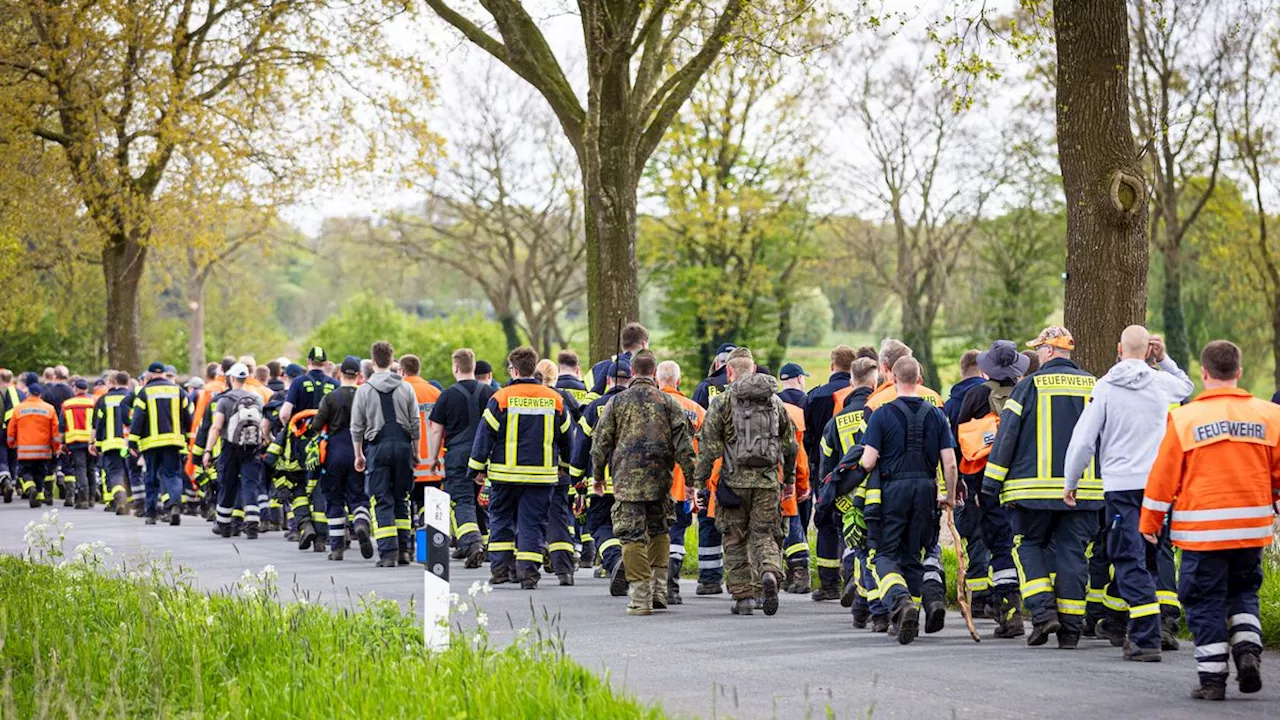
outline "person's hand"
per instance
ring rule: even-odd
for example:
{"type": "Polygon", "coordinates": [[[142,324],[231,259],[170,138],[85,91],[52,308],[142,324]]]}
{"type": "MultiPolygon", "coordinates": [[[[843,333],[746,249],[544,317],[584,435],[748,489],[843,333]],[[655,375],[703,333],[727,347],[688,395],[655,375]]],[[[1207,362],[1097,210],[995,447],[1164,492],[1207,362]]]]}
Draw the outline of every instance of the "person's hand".
{"type": "Polygon", "coordinates": [[[940,494],[937,499],[938,506],[943,508],[954,509],[956,503],[954,498],[944,494],[940,494]]]}
{"type": "Polygon", "coordinates": [[[783,484],[781,491],[781,498],[785,500],[793,498],[795,495],[795,484],[783,484]]]}
{"type": "Polygon", "coordinates": [[[1148,353],[1148,358],[1158,363],[1162,362],[1166,356],[1166,346],[1162,337],[1158,335],[1152,335],[1149,340],[1148,353]]]}
{"type": "Polygon", "coordinates": [[[440,458],[438,457],[428,462],[427,472],[430,474],[443,474],[443,464],[440,458]]]}
{"type": "Polygon", "coordinates": [[[362,452],[355,457],[354,467],[357,472],[364,472],[366,469],[366,459],[362,452]]]}
{"type": "Polygon", "coordinates": [[[212,459],[211,452],[205,451],[202,457],[202,466],[207,469],[210,467],[212,459]]]}
{"type": "Polygon", "coordinates": [[[96,445],[91,442],[88,447],[88,452],[90,456],[94,457],[98,457],[98,451],[96,445]]]}
{"type": "Polygon", "coordinates": [[[1143,537],[1149,543],[1154,545],[1158,544],[1158,538],[1156,534],[1152,533],[1143,533],[1143,537]]]}
{"type": "Polygon", "coordinates": [[[487,472],[481,471],[476,473],[474,477],[474,481],[476,485],[483,486],[487,478],[487,472]]]}
{"type": "Polygon", "coordinates": [[[1073,508],[1076,507],[1076,489],[1064,489],[1063,494],[1063,500],[1066,505],[1073,508]]]}
{"type": "Polygon", "coordinates": [[[601,480],[594,480],[592,487],[592,493],[596,495],[603,495],[605,491],[605,483],[601,480]]]}
{"type": "Polygon", "coordinates": [[[693,486],[687,485],[684,488],[685,497],[690,504],[691,511],[695,512],[700,509],[698,498],[696,490],[693,486]]]}

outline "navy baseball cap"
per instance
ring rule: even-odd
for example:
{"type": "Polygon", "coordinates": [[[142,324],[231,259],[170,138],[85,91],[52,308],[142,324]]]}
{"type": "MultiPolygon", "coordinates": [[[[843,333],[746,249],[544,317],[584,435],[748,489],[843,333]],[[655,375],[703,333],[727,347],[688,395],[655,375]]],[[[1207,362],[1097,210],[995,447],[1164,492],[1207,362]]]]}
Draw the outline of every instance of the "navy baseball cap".
{"type": "Polygon", "coordinates": [[[803,376],[808,378],[808,374],[803,370],[802,366],[796,363],[785,363],[782,367],[778,376],[780,380],[787,380],[803,376]]]}
{"type": "Polygon", "coordinates": [[[164,364],[158,361],[155,361],[150,364],[147,369],[149,373],[160,374],[165,373],[165,368],[164,364]]]}
{"type": "Polygon", "coordinates": [[[172,365],[165,365],[163,371],[167,374],[172,374],[176,375],[177,373],[176,367],[172,365]]]}
{"type": "Polygon", "coordinates": [[[618,379],[630,379],[632,375],[630,359],[624,356],[621,356],[610,363],[606,377],[618,379]]]}
{"type": "Polygon", "coordinates": [[[81,378],[74,381],[73,386],[74,388],[82,390],[89,390],[89,384],[85,379],[81,378]]]}
{"type": "Polygon", "coordinates": [[[38,397],[42,395],[44,390],[43,386],[38,383],[33,383],[28,386],[28,394],[34,396],[38,397]]]}
{"type": "Polygon", "coordinates": [[[731,352],[737,348],[736,344],[728,343],[723,343],[719,345],[716,351],[716,355],[725,354],[731,352]]]}
{"type": "Polygon", "coordinates": [[[359,358],[350,355],[345,357],[341,364],[340,370],[342,374],[352,376],[359,375],[361,370],[361,362],[359,358]]]}
{"type": "Polygon", "coordinates": [[[305,369],[301,365],[294,363],[290,363],[285,370],[285,376],[292,378],[296,378],[301,376],[305,373],[305,369]]]}

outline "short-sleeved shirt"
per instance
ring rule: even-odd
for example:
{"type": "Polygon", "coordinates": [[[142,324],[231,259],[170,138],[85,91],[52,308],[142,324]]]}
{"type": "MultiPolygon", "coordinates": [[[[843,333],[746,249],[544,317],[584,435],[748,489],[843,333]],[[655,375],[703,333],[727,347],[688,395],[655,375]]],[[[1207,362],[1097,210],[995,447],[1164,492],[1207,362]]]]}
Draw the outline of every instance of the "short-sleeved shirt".
{"type": "MultiPolygon", "coordinates": [[[[881,454],[877,464],[891,478],[900,471],[905,457],[905,447],[908,423],[911,415],[918,411],[923,398],[901,398],[909,411],[907,418],[887,404],[872,414],[862,440],[864,446],[875,448],[881,454]]],[[[935,407],[924,419],[924,455],[935,471],[942,450],[956,447],[946,418],[942,410],[935,407]]]]}
{"type": "Polygon", "coordinates": [[[474,417],[478,424],[483,411],[494,391],[492,387],[474,380],[462,380],[442,392],[431,411],[428,420],[444,426],[445,446],[451,448],[464,442],[469,450],[475,427],[470,422],[470,418],[474,417]],[[467,405],[469,393],[474,394],[477,405],[475,413],[471,413],[467,405]]]}
{"type": "MultiPolygon", "coordinates": [[[[218,398],[213,412],[222,414],[225,418],[229,418],[234,412],[236,406],[241,398],[248,397],[255,399],[261,406],[261,397],[256,393],[241,389],[231,389],[221,394],[218,398]]],[[[224,423],[224,434],[227,428],[224,423]]]]}
{"type": "Polygon", "coordinates": [[[290,385],[285,401],[291,405],[294,412],[311,409],[318,409],[321,399],[334,388],[340,386],[340,382],[318,369],[313,369],[293,381],[290,385]],[[309,396],[306,390],[310,379],[311,392],[309,396]],[[329,390],[322,390],[325,385],[329,386],[329,390]]]}

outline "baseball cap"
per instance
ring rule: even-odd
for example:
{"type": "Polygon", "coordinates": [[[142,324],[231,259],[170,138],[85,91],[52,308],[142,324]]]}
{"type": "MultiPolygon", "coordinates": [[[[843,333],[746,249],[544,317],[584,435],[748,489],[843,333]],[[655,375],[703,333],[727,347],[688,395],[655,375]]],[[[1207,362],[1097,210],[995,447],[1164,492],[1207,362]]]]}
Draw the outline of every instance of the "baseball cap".
{"type": "Polygon", "coordinates": [[[716,355],[726,354],[738,348],[736,345],[731,343],[723,343],[719,345],[716,351],[716,355]]]}
{"type": "Polygon", "coordinates": [[[630,360],[627,356],[621,356],[610,363],[606,377],[618,379],[630,379],[632,375],[630,360]]]}
{"type": "Polygon", "coordinates": [[[988,350],[979,353],[977,360],[978,367],[987,377],[993,380],[1010,380],[1018,378],[1025,374],[1029,366],[1029,358],[1018,352],[1014,343],[1008,340],[995,340],[988,350]]]}
{"type": "Polygon", "coordinates": [[[354,356],[348,355],[343,360],[341,364],[340,370],[342,374],[352,376],[358,375],[361,370],[361,364],[360,359],[354,356]]]}
{"type": "Polygon", "coordinates": [[[1063,326],[1049,326],[1044,329],[1037,338],[1027,343],[1027,347],[1036,348],[1047,346],[1065,350],[1074,350],[1075,343],[1071,333],[1063,326]]]}
{"type": "Polygon", "coordinates": [[[89,384],[85,379],[82,378],[74,380],[73,387],[77,389],[84,390],[89,389],[89,384]]]}
{"type": "Polygon", "coordinates": [[[493,367],[489,362],[482,360],[475,361],[474,374],[478,375],[493,374],[493,367]]]}
{"type": "Polygon", "coordinates": [[[172,365],[165,365],[163,372],[167,374],[172,374],[176,375],[177,373],[176,367],[172,365]]]}
{"type": "MultiPolygon", "coordinates": [[[[301,376],[305,373],[305,369],[301,365],[294,363],[290,363],[285,370],[285,376],[292,378],[296,378],[301,376]]],[[[320,363],[324,361],[316,361],[320,363]]]]}
{"type": "Polygon", "coordinates": [[[308,352],[307,358],[310,362],[321,363],[327,360],[326,354],[323,348],[319,346],[312,346],[308,352]]]}
{"type": "Polygon", "coordinates": [[[236,379],[244,380],[248,378],[249,374],[247,366],[242,363],[235,363],[227,372],[227,376],[236,379]]]}
{"type": "Polygon", "coordinates": [[[785,363],[782,367],[778,376],[780,380],[787,380],[802,376],[808,377],[808,373],[803,370],[802,366],[796,363],[785,363]]]}
{"type": "Polygon", "coordinates": [[[165,372],[165,368],[164,364],[158,361],[154,361],[148,366],[147,371],[154,374],[161,374],[165,372]]]}
{"type": "Polygon", "coordinates": [[[199,377],[191,377],[187,382],[187,387],[191,389],[202,389],[205,384],[204,379],[199,377]]]}
{"type": "Polygon", "coordinates": [[[28,394],[35,396],[42,396],[44,389],[42,385],[38,383],[33,383],[28,385],[28,394]]]}

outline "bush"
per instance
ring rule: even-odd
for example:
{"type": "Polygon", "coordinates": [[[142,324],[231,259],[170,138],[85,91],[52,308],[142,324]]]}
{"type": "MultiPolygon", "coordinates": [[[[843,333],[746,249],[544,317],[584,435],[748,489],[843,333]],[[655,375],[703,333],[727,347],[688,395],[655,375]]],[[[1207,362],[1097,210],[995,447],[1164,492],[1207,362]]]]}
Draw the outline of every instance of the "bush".
{"type": "Polygon", "coordinates": [[[101,549],[79,547],[76,560],[54,567],[10,557],[0,558],[0,668],[4,678],[1,717],[292,717],[308,711],[323,716],[399,718],[427,715],[438,718],[485,717],[663,717],[660,710],[615,696],[606,683],[567,658],[557,645],[528,634],[504,649],[490,648],[483,632],[456,636],[448,651],[432,654],[423,649],[422,630],[414,616],[392,601],[361,600],[358,607],[338,612],[303,603],[282,605],[274,595],[274,569],[247,575],[236,588],[238,597],[194,591],[164,563],[146,564],[119,578],[100,574],[101,549]]]}
{"type": "Polygon", "coordinates": [[[448,385],[452,383],[450,354],[458,347],[470,347],[476,352],[477,358],[487,360],[497,368],[505,367],[506,342],[500,325],[477,314],[423,319],[400,310],[391,300],[377,297],[370,293],[362,293],[353,297],[335,314],[326,319],[307,340],[307,346],[321,345],[336,362],[346,355],[368,357],[373,341],[384,340],[391,342],[397,354],[417,354],[422,360],[422,376],[448,385]]]}
{"type": "Polygon", "coordinates": [[[822,345],[833,325],[834,315],[831,305],[825,294],[818,288],[814,287],[801,292],[795,301],[792,311],[792,330],[790,340],[790,346],[813,347],[822,345]]]}

